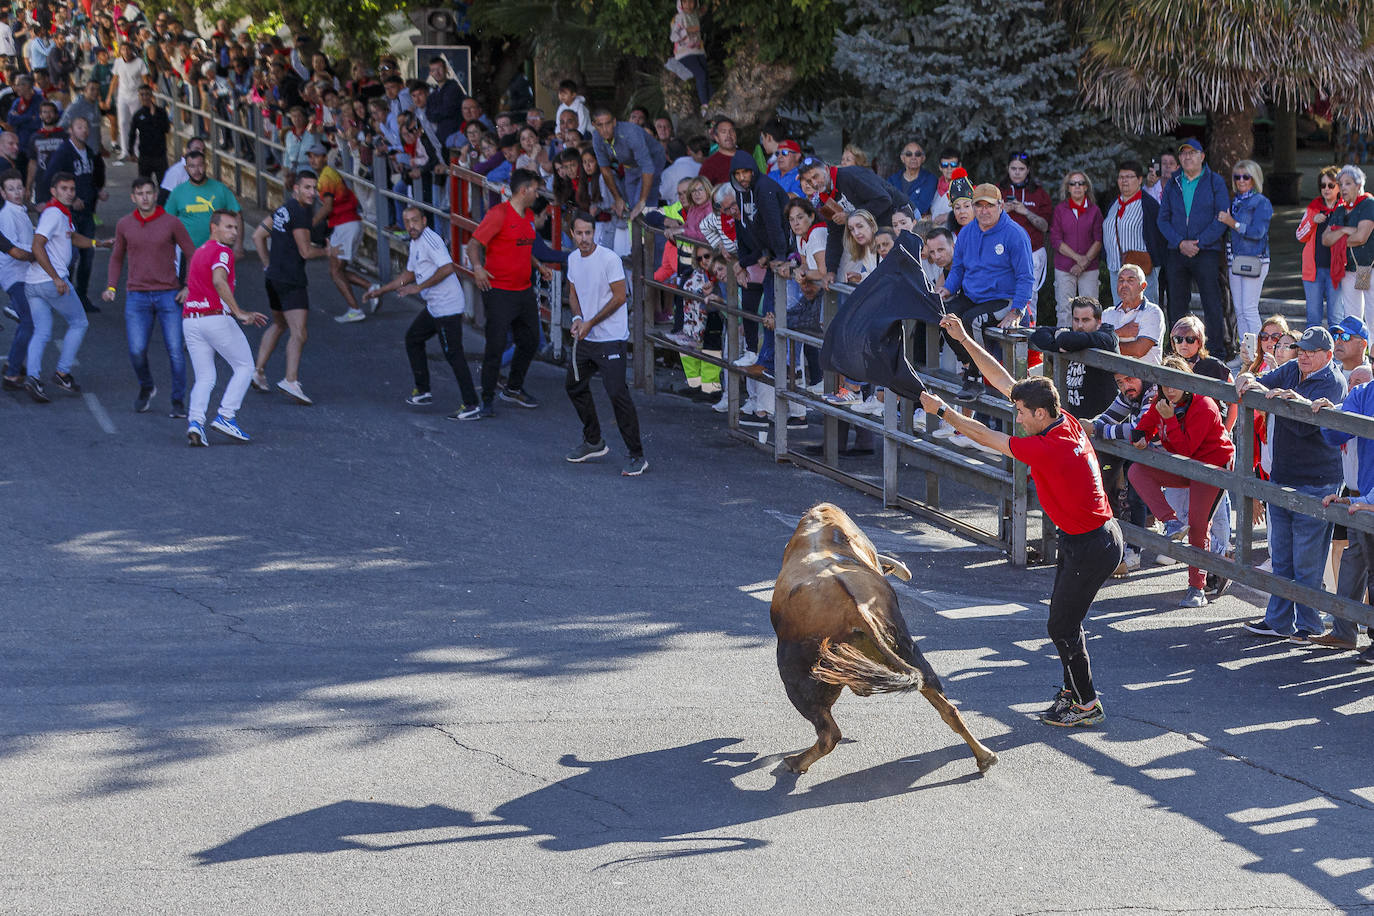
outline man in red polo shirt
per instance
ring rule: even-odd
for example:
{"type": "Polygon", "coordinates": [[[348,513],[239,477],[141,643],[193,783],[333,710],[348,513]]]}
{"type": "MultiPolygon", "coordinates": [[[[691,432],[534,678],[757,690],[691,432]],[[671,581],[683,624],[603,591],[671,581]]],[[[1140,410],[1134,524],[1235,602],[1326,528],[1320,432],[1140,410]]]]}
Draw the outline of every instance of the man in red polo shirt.
{"type": "Polygon", "coordinates": [[[921,393],[922,408],[951,424],[957,432],[1028,465],[1043,510],[1059,530],[1058,566],[1050,601],[1048,632],[1061,658],[1064,687],[1040,718],[1048,725],[1085,726],[1099,723],[1106,717],[1093,685],[1082,623],[1099,589],[1124,558],[1124,542],[1105,494],[1095,452],[1078,421],[1060,408],[1058,393],[1051,380],[1036,376],[1016,382],[999,362],[972,340],[956,315],[943,318],[940,325],[952,338],[965,346],[987,381],[1015,403],[1017,421],[1027,434],[1013,437],[990,429],[979,422],[947,408],[942,400],[928,391],[921,393]]]}
{"type": "Polygon", "coordinates": [[[530,283],[535,254],[543,260],[558,260],[545,256],[545,250],[532,225],[532,208],[542,182],[535,172],[517,168],[510,177],[510,200],[490,209],[466,246],[476,284],[482,292],[486,315],[484,355],[481,370],[481,418],[492,417],[501,361],[508,334],[513,335],[515,348],[506,384],[500,393],[502,399],[526,408],[537,408],[540,403],[523,389],[525,376],[537,350],[539,338],[539,319],[536,299],[530,283]]]}

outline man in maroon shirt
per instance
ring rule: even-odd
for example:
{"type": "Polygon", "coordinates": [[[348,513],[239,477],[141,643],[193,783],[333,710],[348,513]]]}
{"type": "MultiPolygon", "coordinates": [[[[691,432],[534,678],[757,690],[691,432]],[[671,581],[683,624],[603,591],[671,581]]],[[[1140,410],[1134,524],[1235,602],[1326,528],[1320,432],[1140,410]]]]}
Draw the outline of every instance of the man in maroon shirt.
{"type": "Polygon", "coordinates": [[[138,177],[133,181],[131,195],[136,210],[118,221],[109,263],[108,284],[102,296],[105,302],[113,302],[126,257],[129,265],[125,310],[126,328],[130,358],[141,388],[134,405],[137,413],[148,412],[156,389],[147,356],[154,321],[160,324],[171,367],[172,383],[170,417],[186,418],[185,400],[187,380],[181,306],[176,298],[179,287],[175,255],[178,248],[188,263],[195,250],[184,224],[156,204],[157,186],[149,177],[138,177]]]}
{"type": "Polygon", "coordinates": [[[735,123],[730,118],[721,118],[715,124],[710,135],[717,145],[717,151],[703,162],[699,174],[711,181],[713,186],[718,186],[729,181],[731,177],[731,163],[737,148],[737,137],[735,123]]]}
{"type": "Polygon", "coordinates": [[[949,409],[940,398],[927,391],[921,394],[922,407],[976,442],[1028,464],[1042,509],[1059,530],[1058,564],[1050,601],[1048,633],[1061,658],[1064,686],[1041,718],[1047,725],[1086,726],[1101,722],[1106,717],[1093,685],[1082,623],[1099,589],[1124,558],[1123,536],[1107,501],[1095,452],[1078,421],[1060,408],[1058,393],[1049,378],[1033,377],[1016,382],[1002,365],[969,337],[958,317],[949,315],[939,323],[951,338],[963,344],[988,382],[1014,402],[1017,422],[1027,434],[1013,437],[992,430],[976,420],[949,409]]]}

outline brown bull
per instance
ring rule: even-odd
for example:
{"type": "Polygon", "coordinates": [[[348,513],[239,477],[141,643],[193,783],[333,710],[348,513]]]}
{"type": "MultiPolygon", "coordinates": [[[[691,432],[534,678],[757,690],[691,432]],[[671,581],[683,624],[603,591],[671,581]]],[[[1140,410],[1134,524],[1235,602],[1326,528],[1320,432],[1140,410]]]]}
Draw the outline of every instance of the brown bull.
{"type": "Polygon", "coordinates": [[[899,561],[878,554],[870,540],[840,508],[824,502],[806,512],[784,551],[783,564],[772,594],[771,620],[778,638],[777,663],[789,700],[816,727],[817,741],[810,749],[784,759],[793,772],[805,773],[814,762],[832,751],[842,736],[830,711],[845,686],[862,697],[881,692],[919,690],[951,728],[968,743],[982,772],[997,762],[997,755],[971,735],[958,711],[946,698],[939,680],[910,635],[899,609],[896,594],[884,577],[889,573],[909,581],[911,572],[899,561]]]}

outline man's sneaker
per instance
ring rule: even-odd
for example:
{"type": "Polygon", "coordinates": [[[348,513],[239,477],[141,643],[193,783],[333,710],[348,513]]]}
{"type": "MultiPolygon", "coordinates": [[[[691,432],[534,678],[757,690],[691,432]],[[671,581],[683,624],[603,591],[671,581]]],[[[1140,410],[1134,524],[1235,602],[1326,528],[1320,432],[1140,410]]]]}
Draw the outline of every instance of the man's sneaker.
{"type": "Polygon", "coordinates": [[[728,412],[729,404],[729,394],[727,390],[721,390],[719,399],[712,404],[712,410],[719,413],[724,413],[728,412]]]}
{"type": "Polygon", "coordinates": [[[169,415],[170,418],[187,418],[187,410],[183,401],[179,400],[172,400],[169,415]]]}
{"type": "Polygon", "coordinates": [[[790,430],[805,430],[809,428],[808,419],[804,416],[789,416],[786,422],[786,428],[790,430]]]}
{"type": "Polygon", "coordinates": [[[1056,712],[1047,713],[1040,718],[1046,724],[1065,727],[1080,727],[1096,725],[1105,720],[1105,713],[1099,698],[1085,709],[1074,703],[1070,702],[1056,712]]]}
{"type": "Polygon", "coordinates": [[[265,393],[269,393],[271,389],[267,379],[264,373],[256,370],[251,380],[251,385],[255,390],[265,393]]]}
{"type": "Polygon", "coordinates": [[[1141,562],[1141,557],[1140,552],[1128,547],[1124,553],[1123,559],[1113,574],[1113,578],[1125,578],[1132,572],[1136,571],[1140,568],[1141,562]]]}
{"type": "Polygon", "coordinates": [[[1164,537],[1173,540],[1179,540],[1188,532],[1188,524],[1184,521],[1177,518],[1165,522],[1163,532],[1164,537]]]}
{"type": "Polygon", "coordinates": [[[3,310],[3,313],[7,316],[16,321],[22,320],[16,310],[10,305],[6,305],[3,310]]]}
{"type": "Polygon", "coordinates": [[[482,407],[478,405],[464,405],[453,413],[448,415],[449,419],[462,421],[477,420],[482,419],[484,415],[482,407]]]}
{"type": "Polygon", "coordinates": [[[1292,636],[1288,637],[1288,641],[1293,644],[1310,646],[1312,639],[1320,634],[1313,633],[1308,631],[1298,630],[1292,636]]]}
{"type": "Polygon", "coordinates": [[[70,373],[63,374],[59,371],[55,371],[52,378],[54,383],[63,390],[74,394],[81,392],[81,387],[70,373]]]}
{"type": "Polygon", "coordinates": [[[188,445],[195,447],[208,447],[209,443],[204,429],[201,423],[196,421],[192,421],[188,424],[187,433],[188,445]]]}
{"type": "Polygon", "coordinates": [[[643,474],[648,470],[649,466],[648,461],[642,456],[630,458],[622,470],[622,476],[627,477],[639,476],[643,474]]]}
{"type": "Polygon", "coordinates": [[[1214,573],[1208,573],[1206,577],[1206,583],[1203,592],[1210,600],[1221,596],[1229,585],[1229,580],[1214,573]]]}
{"type": "Polygon", "coordinates": [[[739,420],[739,426],[755,428],[765,428],[773,426],[773,420],[771,416],[761,416],[755,413],[751,413],[747,414],[741,413],[739,420]]]}
{"type": "Polygon", "coordinates": [[[532,409],[540,406],[538,400],[526,392],[522,389],[513,389],[507,386],[502,388],[500,392],[500,397],[504,400],[518,405],[525,408],[532,409]]]}
{"type": "Polygon", "coordinates": [[[485,419],[494,418],[496,414],[493,402],[483,402],[479,409],[476,417],[470,419],[485,419]]]}
{"type": "Polygon", "coordinates": [[[411,394],[405,399],[405,403],[412,406],[425,406],[431,404],[433,401],[432,393],[428,391],[421,391],[417,389],[413,389],[411,394]]]}
{"type": "Polygon", "coordinates": [[[1050,706],[1041,714],[1041,718],[1061,713],[1064,708],[1073,704],[1073,693],[1067,688],[1061,688],[1054,698],[1050,706]]]}
{"type": "Polygon", "coordinates": [[[758,354],[750,350],[745,350],[740,357],[733,361],[732,365],[739,368],[745,368],[756,364],[758,360],[758,354]]]}
{"type": "Polygon", "coordinates": [[[28,376],[24,382],[24,388],[35,402],[40,403],[49,403],[51,399],[46,393],[40,381],[36,377],[28,376]]]}
{"type": "Polygon", "coordinates": [[[816,396],[821,396],[824,392],[824,385],[823,381],[819,381],[811,385],[804,386],[804,390],[809,393],[816,396]]]}
{"type": "Polygon", "coordinates": [[[1181,608],[1187,608],[1202,607],[1208,604],[1208,599],[1202,590],[1194,587],[1189,587],[1177,606],[1181,608]]]}
{"type": "Polygon", "coordinates": [[[947,423],[943,423],[930,434],[933,438],[945,440],[951,439],[958,434],[954,428],[947,423]]]}
{"type": "Polygon", "coordinates": [[[835,393],[823,396],[823,400],[831,405],[847,407],[862,401],[857,392],[847,388],[842,387],[835,393]]]}
{"type": "Polygon", "coordinates": [[[966,377],[964,385],[959,392],[954,395],[954,399],[966,403],[972,403],[977,401],[984,391],[984,386],[980,378],[970,378],[966,377]]]}
{"type": "Polygon", "coordinates": [[[137,413],[144,413],[149,411],[151,407],[151,401],[157,391],[156,386],[149,386],[147,387],[141,387],[135,402],[134,408],[137,413]]]}
{"type": "MultiPolygon", "coordinates": [[[[365,299],[368,304],[368,309],[371,313],[375,313],[379,308],[381,300],[381,296],[376,296],[378,297],[365,299]]],[[[382,285],[374,283],[366,289],[369,294],[380,289],[382,285]]]]}
{"type": "Polygon", "coordinates": [[[277,388],[285,393],[302,405],[312,405],[313,401],[305,394],[302,387],[298,381],[290,381],[283,379],[277,383],[277,388]]]}
{"type": "Polygon", "coordinates": [[[565,456],[567,462],[578,463],[608,454],[609,448],[603,440],[594,444],[582,442],[565,456]]]}
{"type": "Polygon", "coordinates": [[[349,308],[341,315],[335,317],[336,322],[341,323],[350,323],[359,322],[365,320],[367,316],[361,309],[355,308],[349,308]]]}
{"type": "Polygon", "coordinates": [[[241,429],[233,418],[226,418],[222,414],[218,414],[210,424],[211,428],[235,439],[246,442],[251,441],[251,437],[241,429]]]}
{"type": "Polygon", "coordinates": [[[1372,645],[1355,657],[1355,663],[1359,665],[1368,666],[1374,666],[1374,645],[1372,645]]]}
{"type": "Polygon", "coordinates": [[[1249,632],[1256,635],[1272,638],[1286,638],[1285,634],[1282,634],[1274,630],[1262,619],[1258,620],[1244,623],[1244,629],[1249,632]]]}

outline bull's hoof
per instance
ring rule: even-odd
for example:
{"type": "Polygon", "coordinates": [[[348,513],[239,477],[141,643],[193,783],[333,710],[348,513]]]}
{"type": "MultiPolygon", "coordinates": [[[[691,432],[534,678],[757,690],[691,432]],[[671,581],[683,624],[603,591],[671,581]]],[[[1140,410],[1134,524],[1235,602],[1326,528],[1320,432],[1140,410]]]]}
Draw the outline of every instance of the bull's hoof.
{"type": "Polygon", "coordinates": [[[806,773],[808,768],[802,765],[802,761],[805,755],[803,753],[784,757],[783,762],[789,771],[795,774],[801,775],[806,773]]]}
{"type": "Polygon", "coordinates": [[[979,771],[983,773],[987,772],[991,767],[997,763],[999,758],[995,753],[990,752],[984,757],[978,758],[977,763],[979,771]]]}

